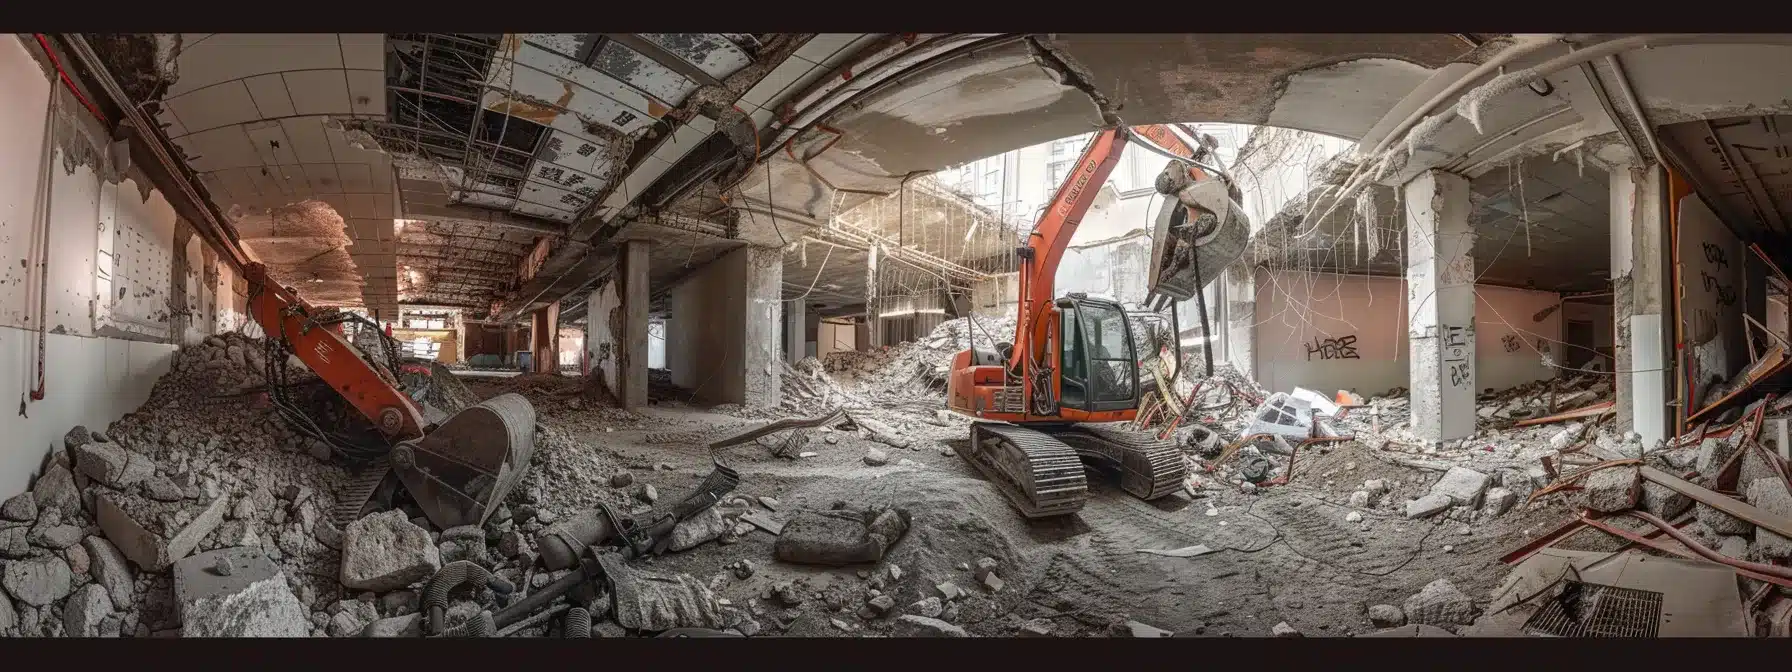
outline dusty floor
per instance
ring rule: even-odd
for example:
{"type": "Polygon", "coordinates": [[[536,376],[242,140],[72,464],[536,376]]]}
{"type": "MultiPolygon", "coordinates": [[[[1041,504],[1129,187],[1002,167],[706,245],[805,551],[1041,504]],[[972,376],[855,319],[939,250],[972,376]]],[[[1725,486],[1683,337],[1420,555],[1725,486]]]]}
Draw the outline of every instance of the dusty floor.
{"type": "MultiPolygon", "coordinates": [[[[1404,519],[1399,502],[1425,492],[1440,473],[1377,461],[1365,445],[1352,442],[1303,453],[1293,484],[1248,494],[1228,489],[1198,501],[1181,492],[1152,502],[1137,501],[1104,478],[1091,479],[1091,502],[1074,517],[1027,522],[949,446],[968,431],[962,420],[940,427],[910,419],[902,429],[915,443],[899,450],[844,432],[814,432],[805,449],[816,456],[787,460],[754,443],[724,450],[722,457],[743,474],[739,494],[776,499],[779,518],[798,508],[827,508],[836,501],[907,508],[914,524],[878,566],[830,569],[775,562],[772,535],[758,530],[729,546],[717,542],[646,561],[643,566],[697,576],[733,605],[745,605],[768,636],[872,636],[890,632],[889,619],[861,620],[856,614],[874,588],[894,596],[900,613],[947,581],[967,590],[951,620],[977,636],[1014,636],[1029,619],[1050,619],[1056,636],[1126,636],[1125,621],[1139,621],[1184,636],[1265,636],[1283,620],[1307,636],[1343,636],[1374,631],[1364,612],[1373,604],[1399,604],[1434,579],[1447,578],[1483,604],[1506,571],[1498,556],[1561,523],[1570,513],[1559,498],[1474,523],[1404,519]],[[1393,491],[1359,523],[1346,523],[1348,494],[1370,478],[1386,479],[1393,491]],[[1005,585],[995,593],[980,585],[969,569],[983,556],[997,559],[1005,585]],[[1138,553],[1140,549],[1176,549],[1200,544],[1219,551],[1193,559],[1138,553]],[[791,581],[810,598],[791,608],[772,596],[772,589],[791,581]],[[888,466],[867,466],[862,457],[873,447],[889,453],[888,466]],[[744,581],[725,567],[745,558],[757,569],[744,581]],[[890,564],[900,567],[901,580],[890,581],[890,564]]],[[[539,387],[522,390],[535,401],[543,425],[591,451],[573,462],[587,488],[543,487],[544,505],[566,513],[589,505],[616,470],[627,470],[671,499],[681,497],[710,470],[710,451],[699,442],[667,440],[668,432],[726,432],[757,423],[676,403],[656,404],[638,414],[584,406],[539,387]]],[[[517,389],[515,385],[468,378],[468,386],[483,397],[517,389]]],[[[603,498],[625,502],[626,494],[611,487],[603,498]]],[[[566,474],[540,474],[531,477],[558,481],[566,474]]]]}

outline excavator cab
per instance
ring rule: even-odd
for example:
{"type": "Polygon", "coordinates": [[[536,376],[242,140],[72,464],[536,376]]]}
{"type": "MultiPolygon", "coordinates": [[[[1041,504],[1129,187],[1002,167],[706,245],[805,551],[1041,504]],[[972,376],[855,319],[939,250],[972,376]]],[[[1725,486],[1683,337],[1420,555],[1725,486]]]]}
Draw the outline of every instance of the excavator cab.
{"type": "Polygon", "coordinates": [[[1059,409],[1092,413],[1129,410],[1137,407],[1140,393],[1131,327],[1120,304],[1110,300],[1074,293],[1056,301],[1059,327],[1057,335],[1060,373],[1059,409]]]}

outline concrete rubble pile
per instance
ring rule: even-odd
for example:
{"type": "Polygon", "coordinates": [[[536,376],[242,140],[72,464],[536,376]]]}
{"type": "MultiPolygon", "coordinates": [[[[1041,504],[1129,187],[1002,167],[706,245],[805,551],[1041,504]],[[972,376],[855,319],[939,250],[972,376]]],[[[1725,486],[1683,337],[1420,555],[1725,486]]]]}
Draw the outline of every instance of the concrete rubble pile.
{"type": "Polygon", "coordinates": [[[957,352],[969,348],[974,339],[979,346],[993,349],[995,344],[1011,341],[1015,332],[1015,315],[1009,314],[998,318],[981,317],[952,319],[941,323],[925,337],[895,345],[866,351],[844,351],[828,353],[823,363],[823,370],[837,381],[845,390],[856,393],[872,401],[888,401],[943,398],[952,361],[957,352]]]}

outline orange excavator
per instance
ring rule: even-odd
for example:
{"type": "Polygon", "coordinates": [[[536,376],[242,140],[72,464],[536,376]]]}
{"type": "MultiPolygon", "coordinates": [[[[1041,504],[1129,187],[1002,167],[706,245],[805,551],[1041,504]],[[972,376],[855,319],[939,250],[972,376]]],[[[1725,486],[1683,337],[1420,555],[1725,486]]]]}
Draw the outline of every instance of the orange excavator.
{"type": "Polygon", "coordinates": [[[401,362],[396,344],[375,322],[353,313],[317,309],[270,277],[264,265],[252,262],[244,271],[250,288],[249,313],[266,333],[265,376],[269,403],[283,420],[301,434],[330,447],[334,457],[354,470],[349,486],[339,493],[334,519],[342,526],[392,500],[400,483],[429,520],[440,529],[482,524],[526,472],[534,448],[535,411],[522,395],[504,394],[448,416],[428,402],[431,370],[427,363],[401,362]],[[295,358],[318,379],[296,385],[290,378],[289,357],[295,358]],[[319,408],[339,407],[332,395],[349,405],[335,417],[315,417],[319,408]],[[344,336],[343,324],[359,322],[359,347],[344,336]]]}
{"type": "Polygon", "coordinates": [[[1128,431],[1121,424],[1135,419],[1140,403],[1139,359],[1125,307],[1113,299],[1077,293],[1054,297],[1054,276],[1076,229],[1130,142],[1173,159],[1156,180],[1155,189],[1167,197],[1154,226],[1149,302],[1190,299],[1242,253],[1249,229],[1236,189],[1221,169],[1202,159],[1212,159],[1212,138],[1199,135],[1193,149],[1165,126],[1110,127],[1096,134],[1037,221],[1026,246],[1019,249],[1019,312],[1013,343],[996,343],[993,350],[977,343],[955,355],[947,387],[951,410],[974,418],[970,443],[959,451],[1029,519],[1079,512],[1088,498],[1084,462],[1117,474],[1123,491],[1149,501],[1180,489],[1187,474],[1181,449],[1148,433],[1128,431]],[[1213,274],[1203,279],[1202,266],[1213,274]]]}

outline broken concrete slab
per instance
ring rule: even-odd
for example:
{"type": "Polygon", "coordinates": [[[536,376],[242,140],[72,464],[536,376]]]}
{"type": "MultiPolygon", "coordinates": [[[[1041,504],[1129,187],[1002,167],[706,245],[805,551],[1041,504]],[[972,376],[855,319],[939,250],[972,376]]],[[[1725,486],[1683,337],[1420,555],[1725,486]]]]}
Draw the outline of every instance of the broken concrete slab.
{"type": "Polygon", "coordinates": [[[1695,507],[1695,514],[1698,520],[1710,529],[1714,533],[1722,535],[1751,535],[1755,529],[1755,525],[1745,520],[1736,517],[1703,503],[1697,503],[1695,507]]]}
{"type": "Polygon", "coordinates": [[[90,573],[94,581],[104,587],[115,605],[128,605],[133,603],[135,579],[122,553],[105,538],[98,536],[89,536],[82,541],[89,557],[90,573]]]}
{"type": "Polygon", "coordinates": [[[402,511],[394,510],[364,517],[351,523],[345,533],[342,552],[341,583],[349,589],[380,592],[398,589],[431,577],[442,565],[439,549],[432,541],[428,531],[410,522],[402,511]]]}
{"type": "Polygon", "coordinates": [[[1129,620],[1122,624],[1128,634],[1134,638],[1165,638],[1172,637],[1174,632],[1136,621],[1129,620]]]}
{"type": "Polygon", "coordinates": [[[0,586],[21,603],[34,607],[46,607],[68,596],[73,589],[73,575],[65,560],[57,556],[48,556],[11,561],[5,564],[4,571],[0,575],[0,586]]]}
{"type": "Polygon", "coordinates": [[[0,528],[0,559],[16,559],[28,557],[32,552],[29,537],[30,528],[22,525],[8,528],[0,528]]]}
{"type": "Polygon", "coordinates": [[[1405,505],[1405,516],[1410,519],[1426,518],[1451,508],[1453,500],[1447,494],[1433,494],[1407,501],[1405,505]]]}
{"type": "MultiPolygon", "coordinates": [[[[1752,506],[1780,515],[1792,516],[1792,493],[1788,493],[1786,482],[1776,476],[1761,478],[1747,484],[1746,493],[1752,506]]],[[[1784,560],[1792,557],[1792,540],[1764,528],[1758,528],[1755,534],[1753,552],[1760,557],[1775,560],[1784,560]]]]}
{"type": "Polygon", "coordinates": [[[1636,507],[1640,492],[1640,480],[1637,469],[1626,467],[1616,467],[1603,469],[1592,473],[1581,479],[1582,493],[1586,508],[1603,513],[1611,513],[1628,510],[1636,507]]]}
{"type": "Polygon", "coordinates": [[[1421,591],[1406,600],[1402,609],[1409,623],[1440,626],[1453,625],[1467,625],[1473,623],[1478,613],[1472,600],[1453,585],[1449,580],[1440,578],[1426,585],[1421,591]]]}
{"type": "MultiPolygon", "coordinates": [[[[222,523],[228,506],[228,498],[223,496],[215,498],[178,530],[153,531],[154,526],[136,520],[122,507],[113,501],[114,495],[101,494],[95,500],[99,525],[106,536],[125,556],[141,568],[153,571],[161,571],[192,552],[202,540],[222,523]]],[[[170,507],[191,507],[177,504],[170,507]]]]}
{"type": "Polygon", "coordinates": [[[19,616],[10,598],[4,592],[0,590],[0,636],[15,634],[12,630],[18,626],[20,621],[19,616]]]}
{"type": "Polygon", "coordinates": [[[113,613],[113,604],[105,589],[96,584],[88,584],[78,591],[63,605],[62,620],[64,627],[64,636],[88,638],[100,636],[100,623],[113,613]]]}
{"type": "Polygon", "coordinates": [[[1286,638],[1296,638],[1303,637],[1302,633],[1286,622],[1284,621],[1278,623],[1272,627],[1271,634],[1273,637],[1286,638]]]}
{"type": "Polygon", "coordinates": [[[47,525],[41,524],[31,530],[28,540],[31,545],[56,550],[62,550],[78,544],[85,535],[83,530],[79,527],[67,524],[47,525]]]}
{"type": "Polygon", "coordinates": [[[177,561],[173,569],[173,591],[184,637],[308,637],[311,631],[308,613],[291,591],[283,573],[260,549],[237,547],[207,552],[177,561]]]}
{"type": "Polygon", "coordinates": [[[1694,466],[1707,484],[1716,477],[1717,473],[1738,449],[1737,445],[1731,443],[1727,438],[1706,438],[1700,444],[1694,466]]]}
{"type": "Polygon", "coordinates": [[[841,510],[819,511],[801,511],[785,524],[773,548],[779,560],[801,564],[840,565],[876,562],[881,560],[888,548],[899,540],[909,527],[909,513],[901,508],[863,511],[841,510]]]}
{"type": "Polygon", "coordinates": [[[150,478],[155,474],[156,465],[150,458],[113,443],[90,443],[76,448],[76,467],[85,475],[97,482],[116,489],[124,489],[150,478]]]}
{"type": "Polygon", "coordinates": [[[1472,507],[1478,506],[1483,495],[1491,483],[1491,478],[1486,474],[1462,467],[1452,466],[1431,488],[1430,493],[1446,495],[1450,498],[1453,504],[1472,507]]]}
{"type": "Polygon", "coordinates": [[[898,634],[902,636],[917,637],[936,637],[959,638],[969,637],[969,633],[962,628],[938,619],[910,614],[903,614],[896,619],[898,634]]]}

